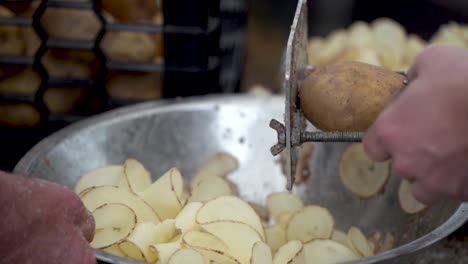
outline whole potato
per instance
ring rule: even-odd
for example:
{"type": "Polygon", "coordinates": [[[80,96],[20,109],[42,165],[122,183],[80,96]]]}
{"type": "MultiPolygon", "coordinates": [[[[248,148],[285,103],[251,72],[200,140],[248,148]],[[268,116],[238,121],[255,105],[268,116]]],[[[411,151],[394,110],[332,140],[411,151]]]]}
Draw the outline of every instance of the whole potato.
{"type": "Polygon", "coordinates": [[[61,38],[79,40],[94,40],[102,26],[94,13],[90,10],[69,9],[63,8],[54,8],[48,7],[41,18],[41,23],[49,37],[56,38],[61,38]]]}
{"type": "MultiPolygon", "coordinates": [[[[0,25],[0,55],[23,55],[25,49],[25,45],[21,34],[20,27],[16,26],[8,25],[0,25]]],[[[13,17],[15,14],[8,9],[0,5],[0,17],[13,17]]]]}
{"type": "Polygon", "coordinates": [[[161,8],[159,2],[161,1],[151,0],[103,0],[101,3],[101,8],[109,13],[114,16],[116,20],[126,22],[131,22],[144,21],[149,22],[156,13],[160,11],[161,8]]]}
{"type": "Polygon", "coordinates": [[[360,62],[340,62],[316,68],[303,82],[300,91],[301,108],[305,116],[314,126],[323,131],[365,131],[375,120],[378,115],[405,87],[404,83],[405,77],[392,71],[387,70],[383,68],[360,62]]]}

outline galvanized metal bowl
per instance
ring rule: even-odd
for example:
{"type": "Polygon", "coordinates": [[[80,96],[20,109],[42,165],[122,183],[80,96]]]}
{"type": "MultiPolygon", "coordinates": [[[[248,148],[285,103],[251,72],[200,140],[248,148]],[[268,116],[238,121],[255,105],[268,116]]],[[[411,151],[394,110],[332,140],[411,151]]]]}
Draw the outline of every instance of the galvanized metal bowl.
{"type": "MultiPolygon", "coordinates": [[[[239,159],[240,169],[228,177],[239,187],[241,196],[247,200],[263,204],[268,193],[275,191],[284,191],[286,182],[277,159],[269,154],[269,149],[276,141],[276,133],[268,125],[271,118],[282,120],[284,108],[283,98],[278,96],[211,96],[205,97],[145,103],[116,110],[93,117],[65,128],[42,141],[24,156],[15,169],[14,173],[50,180],[72,188],[80,175],[96,167],[112,164],[120,164],[130,157],[140,160],[152,173],[154,180],[171,167],[178,166],[186,179],[190,178],[193,172],[206,156],[216,151],[228,151],[239,159]]],[[[309,204],[317,204],[329,208],[335,218],[337,228],[346,230],[352,225],[358,226],[367,234],[377,230],[384,232],[392,231],[397,240],[397,245],[393,250],[361,260],[360,263],[403,262],[425,259],[420,253],[426,248],[445,237],[462,225],[468,218],[468,205],[450,201],[441,201],[420,215],[408,215],[401,210],[397,199],[398,176],[393,174],[382,195],[366,200],[360,200],[345,190],[337,175],[337,161],[347,143],[320,143],[310,162],[313,169],[312,177],[306,184],[293,189],[309,204]]],[[[112,263],[133,263],[129,261],[95,250],[98,259],[112,263]]]]}

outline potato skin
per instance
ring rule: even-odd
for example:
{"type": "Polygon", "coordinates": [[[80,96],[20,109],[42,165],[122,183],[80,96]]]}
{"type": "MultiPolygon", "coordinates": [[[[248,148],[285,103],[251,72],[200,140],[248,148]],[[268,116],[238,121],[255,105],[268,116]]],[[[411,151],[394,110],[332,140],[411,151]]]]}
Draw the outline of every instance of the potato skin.
{"type": "Polygon", "coordinates": [[[315,126],[319,129],[326,132],[339,131],[366,131],[372,124],[380,113],[405,87],[404,81],[406,77],[395,72],[387,70],[383,68],[359,62],[339,62],[334,64],[316,68],[310,75],[305,78],[301,86],[300,92],[301,108],[305,117],[315,126]]]}

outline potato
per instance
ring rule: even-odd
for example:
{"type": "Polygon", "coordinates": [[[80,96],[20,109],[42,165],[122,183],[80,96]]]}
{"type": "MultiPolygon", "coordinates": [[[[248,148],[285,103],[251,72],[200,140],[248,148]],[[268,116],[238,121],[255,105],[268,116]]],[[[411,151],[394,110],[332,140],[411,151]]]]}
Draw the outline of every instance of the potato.
{"type": "Polygon", "coordinates": [[[171,219],[175,218],[176,216],[182,208],[181,200],[181,196],[183,191],[183,179],[180,172],[177,168],[172,168],[154,182],[151,186],[147,188],[143,191],[137,194],[152,207],[158,214],[162,220],[170,218],[171,219]]]}
{"type": "Polygon", "coordinates": [[[375,42],[374,35],[370,27],[366,22],[360,21],[356,21],[348,28],[349,36],[346,45],[357,48],[361,48],[369,50],[374,48],[376,44],[375,42]]]}
{"type": "Polygon", "coordinates": [[[156,261],[158,257],[154,251],[150,250],[150,245],[166,243],[174,236],[175,232],[175,221],[172,219],[167,219],[162,222],[157,224],[150,222],[142,223],[138,223],[131,235],[126,238],[125,241],[121,242],[119,245],[120,250],[126,255],[136,260],[140,260],[148,262],[152,262],[156,261]]]}
{"type": "Polygon", "coordinates": [[[101,206],[92,211],[95,223],[95,232],[94,237],[90,245],[93,248],[105,248],[117,244],[128,237],[134,229],[137,223],[137,218],[133,210],[129,207],[123,204],[115,203],[109,203],[101,206]]]}
{"type": "Polygon", "coordinates": [[[101,8],[106,11],[113,15],[117,20],[125,22],[135,22],[150,21],[155,14],[161,11],[162,7],[158,3],[161,1],[147,0],[103,0],[101,4],[101,8]]]}
{"type": "Polygon", "coordinates": [[[181,248],[182,248],[181,242],[171,242],[167,243],[162,243],[158,244],[150,245],[150,250],[157,256],[159,261],[162,263],[167,263],[169,259],[175,252],[181,248]]]}
{"type": "Polygon", "coordinates": [[[9,78],[2,79],[0,83],[0,93],[7,93],[28,94],[34,94],[39,87],[41,80],[40,76],[31,68],[28,68],[23,71],[9,78]]]}
{"type": "Polygon", "coordinates": [[[304,251],[306,263],[327,264],[338,263],[350,261],[355,260],[360,258],[352,250],[345,246],[340,243],[336,242],[332,240],[322,240],[318,239],[310,242],[304,245],[304,251]]]}
{"type": "Polygon", "coordinates": [[[364,235],[357,227],[352,226],[349,230],[347,235],[348,239],[348,244],[352,249],[355,252],[362,256],[367,257],[373,255],[373,252],[366,237],[364,235]]]}
{"type": "Polygon", "coordinates": [[[391,169],[390,168],[390,162],[374,162],[367,156],[362,143],[355,143],[348,145],[342,154],[338,166],[338,173],[341,181],[348,191],[361,198],[370,198],[382,192],[390,176],[391,169]]]}
{"type": "Polygon", "coordinates": [[[313,65],[320,63],[320,53],[322,48],[325,44],[323,39],[319,37],[313,37],[308,40],[307,50],[308,58],[308,64],[313,65]]]}
{"type": "MultiPolygon", "coordinates": [[[[21,31],[18,26],[10,25],[0,25],[0,55],[12,55],[16,56],[23,55],[25,48],[25,43],[22,37],[21,31]]],[[[10,10],[0,5],[0,17],[11,17],[16,16],[10,10]]]]}
{"type": "Polygon", "coordinates": [[[360,47],[346,47],[338,56],[338,57],[333,60],[334,62],[343,61],[351,61],[360,62],[376,66],[382,66],[382,63],[376,50],[360,47]]]}
{"type": "Polygon", "coordinates": [[[59,38],[79,40],[86,40],[90,41],[95,38],[101,28],[101,24],[98,20],[93,11],[89,10],[58,8],[48,7],[41,18],[41,23],[48,36],[52,38],[59,38]]]}
{"type": "Polygon", "coordinates": [[[228,253],[228,246],[221,240],[217,237],[209,233],[197,231],[189,231],[184,234],[182,240],[182,244],[187,247],[195,249],[204,255],[210,262],[219,263],[233,264],[237,264],[240,262],[228,253]]]}
{"type": "Polygon", "coordinates": [[[119,178],[122,182],[120,184],[121,186],[125,186],[134,193],[141,192],[145,190],[151,186],[152,182],[151,175],[145,168],[141,163],[134,159],[127,159],[124,164],[123,169],[124,167],[124,177],[119,178]]]}
{"type": "Polygon", "coordinates": [[[405,77],[399,74],[382,68],[359,62],[340,62],[330,65],[316,68],[303,82],[300,91],[301,108],[304,115],[314,126],[323,131],[365,131],[370,127],[380,113],[405,87],[404,83],[405,77]]]}
{"type": "Polygon", "coordinates": [[[259,241],[262,241],[262,238],[259,234],[254,228],[247,224],[242,222],[234,221],[216,221],[212,222],[200,224],[203,229],[207,232],[215,236],[224,242],[228,248],[227,253],[242,263],[248,263],[251,257],[251,251],[254,244],[259,241]]]}
{"type": "Polygon", "coordinates": [[[217,176],[213,176],[200,181],[192,190],[187,202],[205,202],[212,199],[222,196],[234,195],[233,191],[230,184],[224,178],[217,176]]]}
{"type": "Polygon", "coordinates": [[[108,185],[117,186],[120,179],[124,174],[124,170],[123,166],[119,165],[108,165],[91,170],[79,177],[79,178],[75,185],[74,191],[79,194],[84,190],[93,187],[108,185]]]}
{"type": "Polygon", "coordinates": [[[303,208],[301,208],[294,211],[286,212],[284,212],[278,215],[278,216],[276,219],[277,224],[282,228],[286,230],[288,224],[290,220],[294,215],[297,211],[301,210],[303,208]]]}
{"type": "Polygon", "coordinates": [[[288,223],[286,230],[288,240],[299,240],[305,243],[315,239],[329,239],[333,232],[335,223],[333,218],[329,211],[325,208],[318,206],[313,205],[309,205],[300,210],[294,214],[288,223]]]}
{"type": "Polygon", "coordinates": [[[24,127],[33,127],[37,125],[41,122],[41,116],[38,110],[32,105],[28,103],[0,103],[0,124],[9,126],[24,127]]]}
{"type": "Polygon", "coordinates": [[[278,250],[274,256],[273,261],[274,264],[305,264],[305,257],[303,244],[299,241],[295,240],[291,240],[293,241],[290,241],[284,245],[278,250]]]}
{"type": "Polygon", "coordinates": [[[90,54],[89,51],[79,51],[78,53],[84,57],[81,59],[77,59],[76,56],[70,56],[62,51],[54,53],[53,50],[48,50],[41,59],[43,65],[47,71],[50,76],[59,78],[74,79],[85,79],[92,78],[95,70],[95,62],[94,58],[89,58],[90,54]]]}
{"type": "Polygon", "coordinates": [[[206,160],[201,164],[192,178],[190,184],[192,190],[201,180],[214,176],[225,177],[230,173],[238,169],[239,163],[237,159],[232,155],[228,153],[224,152],[218,152],[209,156],[208,156],[206,160]]]}
{"type": "Polygon", "coordinates": [[[272,264],[273,262],[273,258],[272,253],[269,246],[263,242],[259,241],[254,244],[251,255],[250,264],[272,264]]]}
{"type": "Polygon", "coordinates": [[[178,214],[175,219],[175,223],[176,229],[180,231],[183,234],[187,232],[192,230],[197,231],[201,228],[200,227],[196,221],[196,217],[199,210],[203,205],[202,203],[198,202],[191,202],[187,204],[186,204],[178,214]]]}
{"type": "Polygon", "coordinates": [[[253,209],[260,218],[262,222],[268,222],[269,220],[269,212],[267,208],[259,204],[252,202],[248,202],[249,206],[253,209]]]}
{"type": "Polygon", "coordinates": [[[287,238],[285,229],[283,228],[279,225],[265,227],[266,241],[270,248],[272,252],[272,253],[276,253],[278,249],[287,243],[287,238]]]}
{"type": "Polygon", "coordinates": [[[112,246],[101,249],[103,251],[110,254],[121,257],[126,258],[125,254],[121,251],[118,245],[119,244],[117,244],[112,245],[112,246]]]}
{"type": "Polygon", "coordinates": [[[428,206],[418,201],[413,195],[411,188],[411,184],[408,180],[404,179],[401,179],[400,185],[398,191],[398,196],[400,205],[403,211],[404,211],[409,214],[415,214],[424,211],[427,207],[428,206]]]}
{"type": "Polygon", "coordinates": [[[390,70],[396,70],[401,63],[406,43],[406,31],[400,24],[393,20],[388,18],[380,18],[373,21],[371,25],[380,58],[384,67],[390,70]]]}
{"type": "Polygon", "coordinates": [[[188,263],[199,264],[208,264],[208,262],[201,253],[193,249],[187,248],[180,248],[182,249],[178,249],[173,255],[172,254],[168,261],[168,264],[184,264],[188,263]]]}
{"type": "Polygon", "coordinates": [[[111,203],[120,203],[125,205],[132,209],[136,213],[138,223],[147,222],[159,223],[160,219],[156,212],[149,206],[146,202],[136,195],[126,190],[113,186],[100,186],[96,187],[92,187],[84,190],[79,194],[83,203],[88,210],[92,211],[104,204],[111,203]]]}
{"type": "Polygon", "coordinates": [[[108,32],[102,40],[101,47],[108,59],[120,61],[137,62],[151,62],[156,55],[157,48],[150,34],[143,32],[139,32],[119,31],[117,32],[108,32]]]}
{"type": "Polygon", "coordinates": [[[347,42],[348,36],[347,32],[343,30],[337,30],[333,32],[326,38],[325,43],[321,48],[320,52],[316,55],[320,57],[316,58],[318,62],[317,65],[324,65],[328,63],[333,59],[339,54],[340,54],[345,47],[347,42]]]}
{"type": "Polygon", "coordinates": [[[84,87],[48,87],[44,95],[44,101],[48,109],[53,113],[68,113],[72,112],[76,109],[79,109],[86,101],[86,96],[89,95],[89,90],[84,87]]]}
{"type": "Polygon", "coordinates": [[[268,195],[266,203],[268,210],[273,217],[277,218],[280,214],[288,212],[293,212],[304,207],[303,201],[297,195],[287,192],[275,192],[268,195]]]}
{"type": "Polygon", "coordinates": [[[332,234],[331,239],[332,240],[341,244],[347,247],[349,247],[347,239],[347,234],[340,230],[335,229],[332,234]]]}
{"type": "MultiPolygon", "coordinates": [[[[296,166],[296,172],[294,184],[299,185],[306,182],[310,178],[312,171],[310,167],[310,160],[312,156],[314,149],[314,144],[311,142],[304,142],[301,146],[301,152],[298,160],[296,166]]],[[[283,150],[280,154],[281,167],[283,175],[286,177],[287,175],[286,170],[287,152],[283,150]]]]}
{"type": "Polygon", "coordinates": [[[111,71],[111,73],[107,76],[105,85],[107,91],[111,97],[120,99],[141,100],[145,100],[160,99],[162,95],[162,75],[158,73],[132,72],[124,71],[111,71]],[[132,89],[127,88],[132,86],[132,89]]]}
{"type": "Polygon", "coordinates": [[[416,57],[424,51],[427,45],[424,40],[423,40],[419,37],[415,35],[409,35],[406,44],[405,50],[403,55],[402,64],[405,65],[412,65],[415,61],[416,57]]]}
{"type": "Polygon", "coordinates": [[[205,203],[198,211],[196,218],[197,223],[203,226],[204,224],[217,221],[235,221],[245,223],[254,229],[262,239],[265,242],[265,233],[261,221],[259,217],[248,203],[237,197],[233,196],[221,196],[205,203]]]}

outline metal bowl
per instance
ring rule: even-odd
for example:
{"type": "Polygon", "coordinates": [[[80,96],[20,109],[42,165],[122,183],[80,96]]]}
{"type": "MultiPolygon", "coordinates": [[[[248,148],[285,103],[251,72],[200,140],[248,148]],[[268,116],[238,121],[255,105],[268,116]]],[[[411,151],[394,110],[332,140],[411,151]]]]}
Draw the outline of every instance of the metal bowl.
{"type": "MultiPolygon", "coordinates": [[[[131,157],[141,161],[152,173],[154,180],[171,167],[178,166],[185,178],[189,179],[194,171],[206,156],[216,151],[227,151],[235,155],[240,163],[240,169],[228,177],[239,187],[241,196],[247,200],[263,204],[268,193],[275,191],[284,191],[286,182],[277,159],[270,154],[269,149],[276,141],[276,133],[268,125],[271,118],[282,120],[284,108],[283,98],[278,96],[212,96],[201,98],[195,98],[145,103],[119,109],[93,117],[70,126],[54,134],[41,142],[26,154],[15,168],[14,173],[50,180],[72,188],[78,177],[89,170],[101,166],[121,163],[131,157]]],[[[423,250],[456,230],[468,219],[468,205],[450,201],[441,201],[421,214],[409,215],[403,212],[398,204],[397,189],[400,180],[397,175],[392,175],[383,194],[365,201],[357,198],[344,189],[337,175],[337,161],[347,143],[319,143],[316,147],[311,163],[313,177],[304,185],[295,187],[294,192],[298,193],[307,204],[317,204],[329,208],[335,219],[337,229],[346,230],[352,225],[359,226],[367,235],[375,231],[392,232],[397,241],[397,246],[392,250],[358,261],[362,263],[389,263],[407,261],[415,264],[417,259],[424,259],[423,250]]],[[[95,250],[98,259],[111,263],[128,263],[132,262],[95,250]]]]}

